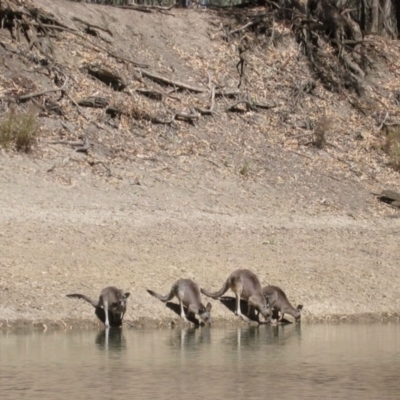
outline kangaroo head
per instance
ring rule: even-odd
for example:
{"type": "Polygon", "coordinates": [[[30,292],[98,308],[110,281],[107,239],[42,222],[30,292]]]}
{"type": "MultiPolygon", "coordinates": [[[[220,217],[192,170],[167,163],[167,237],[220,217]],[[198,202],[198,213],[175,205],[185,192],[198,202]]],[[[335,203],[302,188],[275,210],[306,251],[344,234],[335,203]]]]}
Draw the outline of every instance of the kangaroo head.
{"type": "Polygon", "coordinates": [[[298,305],[296,309],[295,308],[295,313],[294,317],[296,322],[299,322],[301,318],[301,312],[303,308],[303,305],[298,305]]]}
{"type": "Polygon", "coordinates": [[[123,310],[125,309],[127,304],[127,300],[130,295],[130,292],[125,292],[124,294],[123,290],[120,290],[119,292],[118,301],[112,304],[112,307],[117,310],[123,310]]]}
{"type": "Polygon", "coordinates": [[[207,303],[207,305],[206,307],[202,306],[199,311],[199,315],[202,320],[205,324],[211,324],[211,310],[212,306],[211,303],[207,303]]]}
{"type": "Polygon", "coordinates": [[[257,303],[257,307],[263,316],[266,320],[269,320],[272,314],[270,306],[268,301],[264,298],[264,301],[258,304],[257,303]]]}

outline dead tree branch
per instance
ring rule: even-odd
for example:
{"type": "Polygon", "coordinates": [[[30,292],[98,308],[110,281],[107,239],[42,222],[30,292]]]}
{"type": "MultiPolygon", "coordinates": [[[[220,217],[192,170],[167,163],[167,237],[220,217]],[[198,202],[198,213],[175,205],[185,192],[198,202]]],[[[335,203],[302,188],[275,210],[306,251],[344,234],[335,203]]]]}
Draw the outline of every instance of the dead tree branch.
{"type": "Polygon", "coordinates": [[[175,7],[176,3],[175,1],[173,4],[167,7],[159,6],[136,5],[131,5],[117,6],[117,8],[139,11],[144,12],[152,12],[153,10],[158,11],[168,11],[175,7]]]}
{"type": "Polygon", "coordinates": [[[209,109],[205,109],[198,107],[194,107],[196,111],[197,111],[202,115],[212,115],[215,105],[215,87],[212,82],[211,74],[209,72],[208,74],[209,82],[209,86],[211,102],[209,109]]]}
{"type": "Polygon", "coordinates": [[[64,91],[68,82],[69,78],[67,76],[62,87],[53,89],[50,89],[39,92],[29,94],[20,96],[16,98],[16,101],[24,101],[31,98],[41,96],[45,94],[53,92],[64,91]]]}
{"type": "MultiPolygon", "coordinates": [[[[178,81],[172,80],[161,75],[148,71],[141,70],[140,73],[144,76],[157,82],[193,92],[196,93],[206,93],[209,89],[192,86],[178,81]]],[[[228,91],[220,90],[216,90],[215,93],[216,96],[223,96],[230,97],[235,96],[240,93],[240,90],[226,90],[228,91]]]]}
{"type": "Polygon", "coordinates": [[[203,93],[207,91],[207,89],[196,87],[181,82],[175,81],[174,81],[165,77],[154,73],[149,71],[141,71],[141,74],[146,77],[151,79],[159,83],[161,83],[177,87],[178,88],[188,90],[192,92],[199,93],[203,93]]]}
{"type": "Polygon", "coordinates": [[[277,107],[277,103],[270,104],[254,102],[244,99],[237,101],[224,110],[227,112],[233,112],[244,111],[239,109],[236,107],[240,104],[245,104],[246,106],[247,111],[251,110],[255,111],[257,108],[268,109],[274,108],[277,107]]]}
{"type": "Polygon", "coordinates": [[[77,17],[73,16],[72,19],[73,20],[81,23],[89,27],[101,30],[107,33],[111,36],[113,36],[113,34],[109,29],[101,27],[97,25],[92,24],[81,19],[77,17]]]}
{"type": "Polygon", "coordinates": [[[87,153],[91,146],[91,145],[87,136],[84,136],[83,139],[83,146],[77,147],[75,150],[75,152],[83,152],[87,153]]]}
{"type": "Polygon", "coordinates": [[[142,68],[148,68],[148,65],[139,63],[124,57],[120,56],[117,54],[103,47],[92,42],[83,35],[76,31],[66,27],[54,25],[43,24],[39,25],[38,23],[32,23],[33,26],[39,26],[46,27],[46,28],[59,30],[71,33],[87,42],[92,46],[98,50],[102,51],[114,58],[121,61],[127,62],[137,67],[142,68]]]}

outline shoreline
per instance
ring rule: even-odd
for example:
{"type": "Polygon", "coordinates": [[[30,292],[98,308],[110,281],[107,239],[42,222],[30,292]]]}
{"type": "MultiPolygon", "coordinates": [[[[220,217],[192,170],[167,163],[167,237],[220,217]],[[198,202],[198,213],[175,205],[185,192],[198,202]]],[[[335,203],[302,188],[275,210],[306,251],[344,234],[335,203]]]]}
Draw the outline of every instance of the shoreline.
{"type": "MultiPolygon", "coordinates": [[[[95,318],[75,319],[77,318],[53,320],[55,319],[22,319],[8,320],[4,319],[0,320],[0,332],[18,331],[33,332],[84,330],[104,330],[104,325],[95,318]]],[[[400,323],[400,313],[395,313],[383,312],[381,313],[367,313],[347,315],[340,315],[334,314],[321,317],[307,315],[302,319],[301,324],[353,324],[362,323],[366,324],[375,323],[400,323]]],[[[192,325],[188,326],[181,322],[180,318],[156,319],[142,317],[135,320],[124,320],[122,329],[135,329],[139,330],[150,329],[172,329],[199,328],[199,326],[192,325]]],[[[239,328],[263,326],[264,324],[253,323],[249,324],[238,319],[231,319],[215,318],[210,328],[239,328]]],[[[290,322],[271,326],[282,326],[295,324],[290,320],[286,320],[290,322]]]]}

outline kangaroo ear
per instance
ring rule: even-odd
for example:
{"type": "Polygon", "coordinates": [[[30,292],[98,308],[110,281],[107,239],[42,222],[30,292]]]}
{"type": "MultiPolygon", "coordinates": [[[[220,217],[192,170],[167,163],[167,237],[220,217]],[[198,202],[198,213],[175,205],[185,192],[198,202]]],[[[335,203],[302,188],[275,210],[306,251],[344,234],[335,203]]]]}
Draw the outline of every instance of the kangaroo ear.
{"type": "Polygon", "coordinates": [[[297,308],[300,312],[303,308],[303,305],[298,305],[297,308]]]}
{"type": "Polygon", "coordinates": [[[126,299],[130,296],[130,292],[126,292],[124,295],[125,299],[126,299]]]}
{"type": "Polygon", "coordinates": [[[206,311],[210,312],[212,308],[212,304],[209,302],[208,304],[207,302],[206,311]]]}

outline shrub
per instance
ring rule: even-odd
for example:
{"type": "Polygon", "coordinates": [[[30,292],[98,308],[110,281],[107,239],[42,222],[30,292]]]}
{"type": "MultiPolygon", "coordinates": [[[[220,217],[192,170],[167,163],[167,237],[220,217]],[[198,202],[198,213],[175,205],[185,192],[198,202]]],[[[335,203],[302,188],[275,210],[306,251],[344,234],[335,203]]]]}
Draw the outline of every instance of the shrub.
{"type": "Polygon", "coordinates": [[[31,112],[24,113],[22,112],[8,112],[0,121],[0,146],[7,148],[8,147],[14,146],[17,151],[29,152],[32,148],[38,129],[37,118],[35,113],[31,112]]]}
{"type": "Polygon", "coordinates": [[[248,162],[245,162],[241,168],[240,167],[239,173],[243,176],[248,176],[250,170],[250,166],[248,162]]]}

